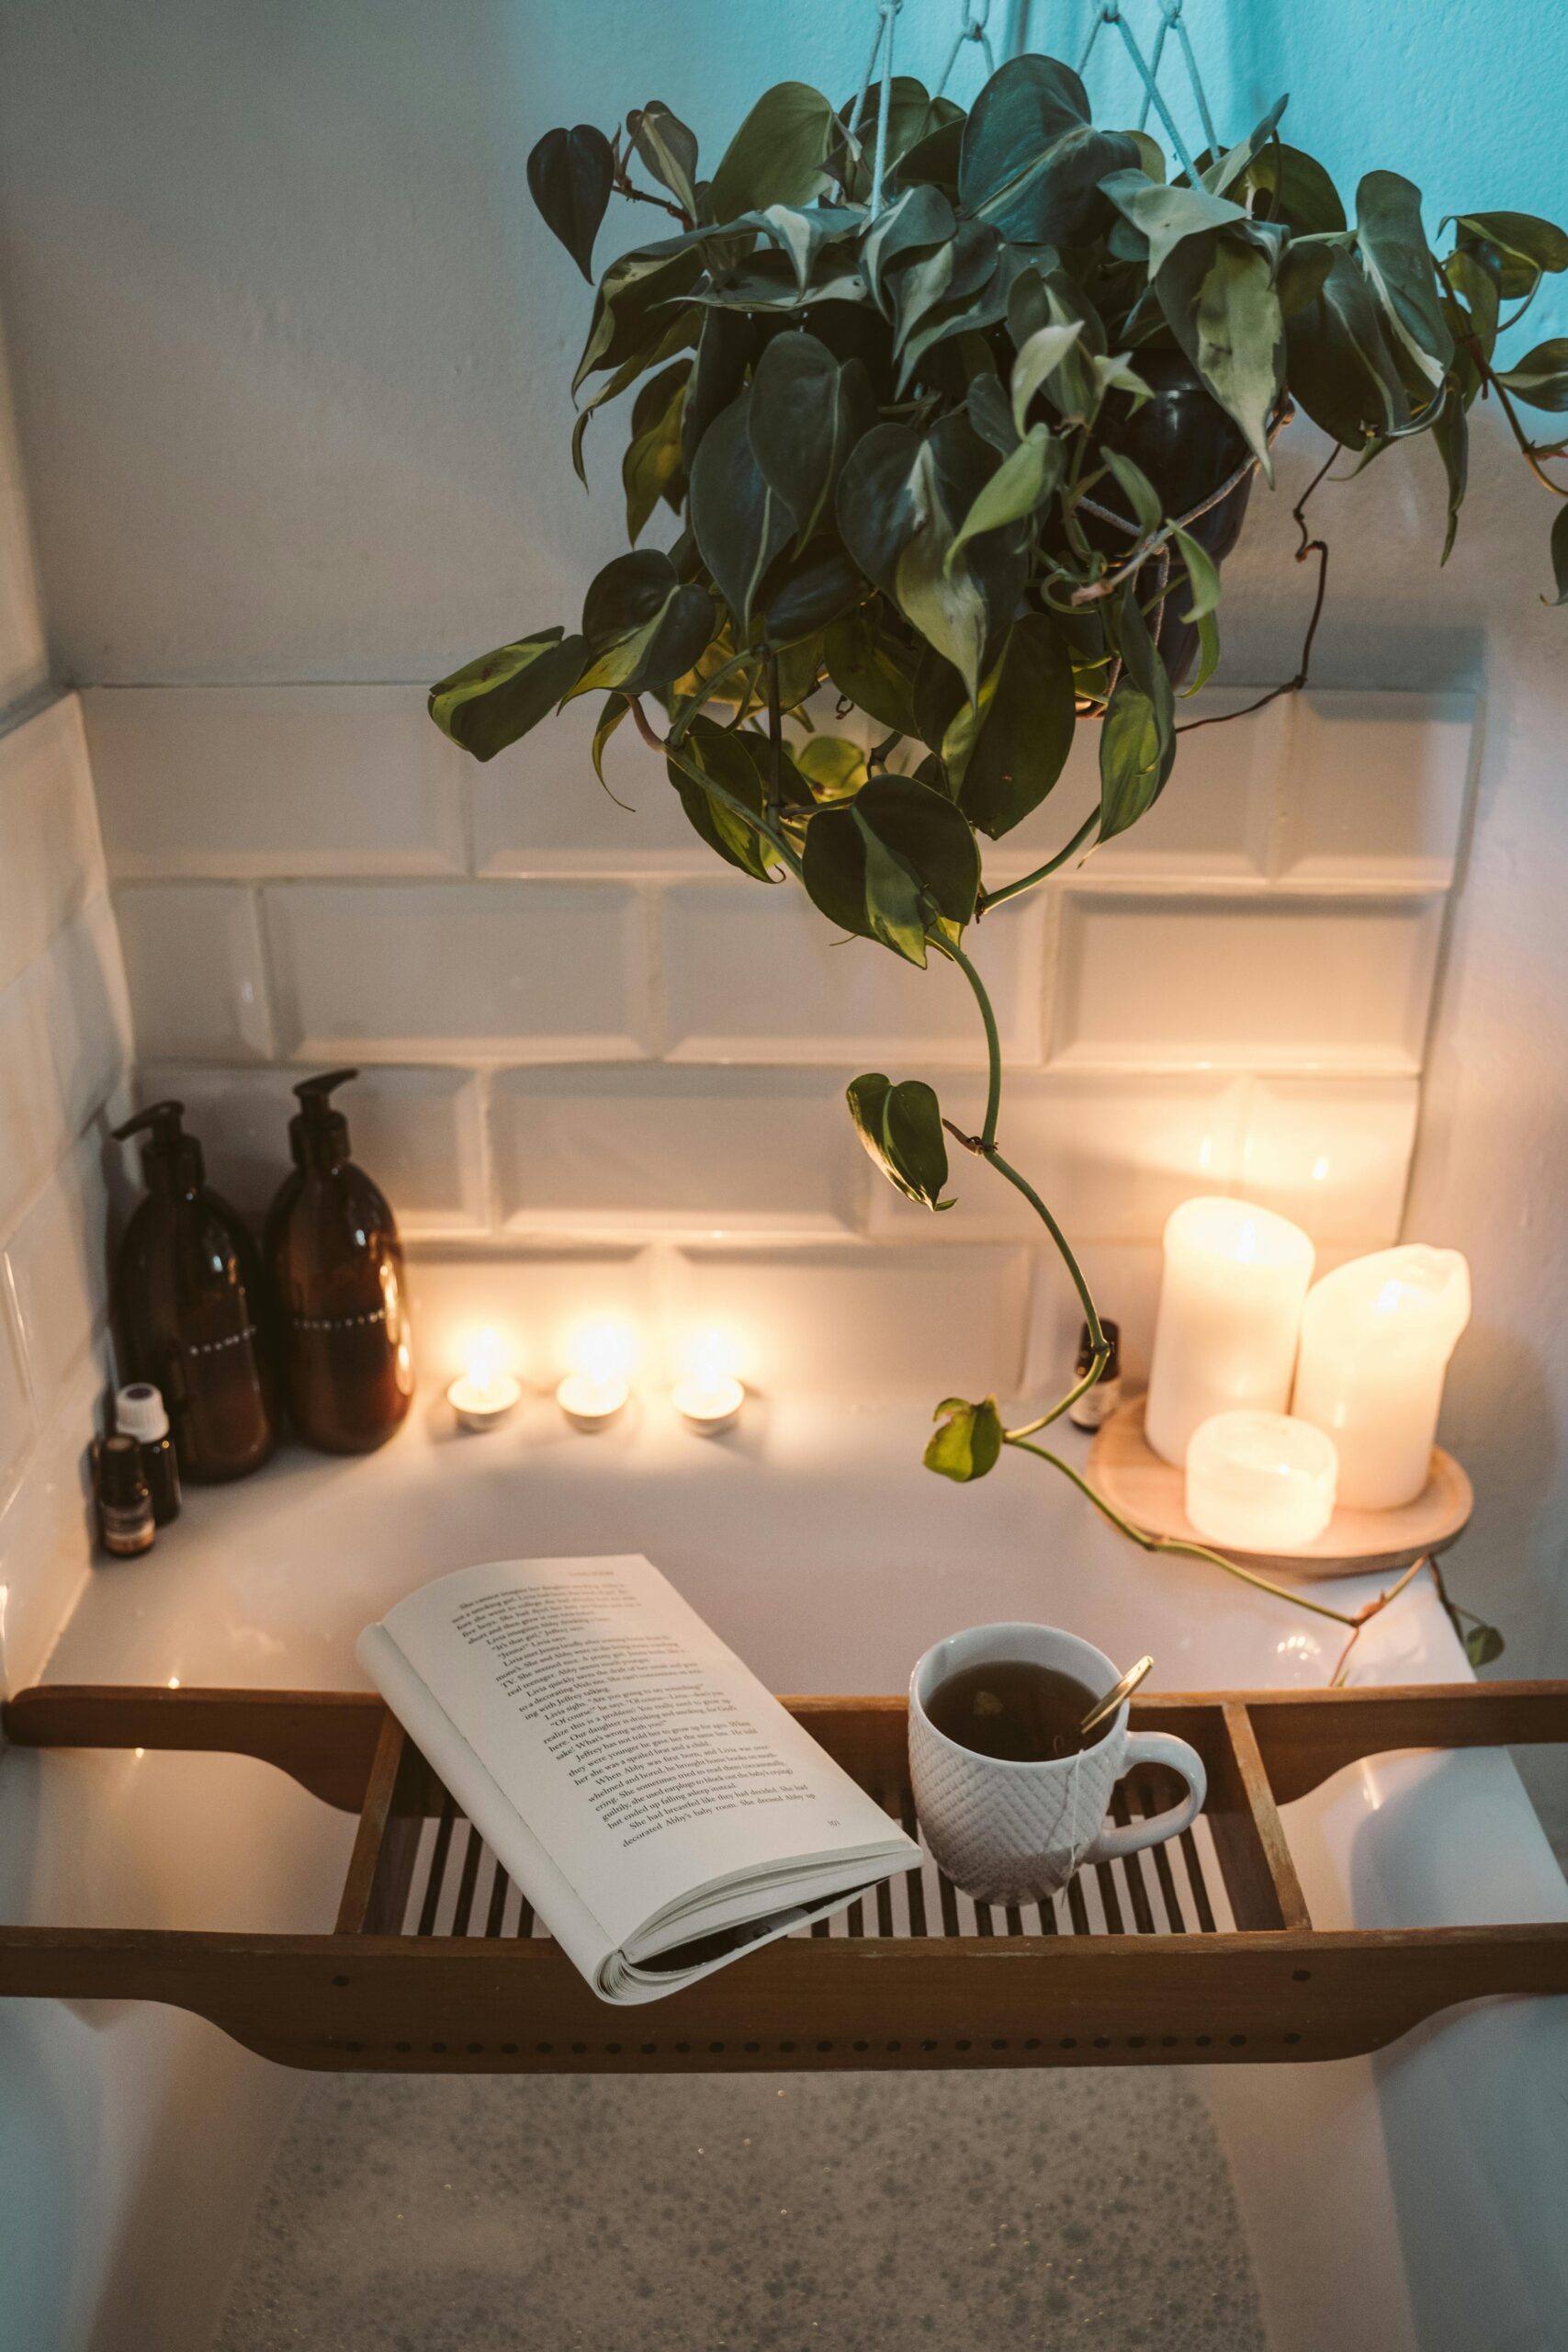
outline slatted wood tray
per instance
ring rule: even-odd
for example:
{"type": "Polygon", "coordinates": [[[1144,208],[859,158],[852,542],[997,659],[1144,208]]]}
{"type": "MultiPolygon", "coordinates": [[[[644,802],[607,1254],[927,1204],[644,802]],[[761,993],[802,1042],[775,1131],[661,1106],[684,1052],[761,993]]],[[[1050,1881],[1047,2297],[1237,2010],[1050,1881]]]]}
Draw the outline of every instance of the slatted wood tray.
{"type": "MultiPolygon", "coordinates": [[[[1568,1683],[1493,1683],[1326,1691],[1219,1693],[1135,1698],[1132,1725],[1176,1733],[1200,1750],[1209,1776],[1208,1805],[1190,1834],[1143,1856],[1083,1872],[1053,1904],[996,1912],[956,1893],[931,1861],[831,1921],[745,1956],[697,1985],[645,2007],[616,2008],[597,1999],[548,1937],[379,1699],[371,1695],[62,1686],[25,1691],[4,1710],[6,1737],[31,1747],[125,1747],[239,1753],[265,1759],[360,1821],[337,1917],[330,1933],[285,1935],[0,1926],[0,1995],[163,2001],[194,2011],[270,2060],[316,2070],[434,2072],[662,2072],[1282,2062],[1340,2057],[1383,2046],[1443,2007],[1483,1996],[1568,1993],[1568,1924],[1318,1932],[1312,1927],[1278,1809],[1356,1758],[1391,1749],[1568,1741],[1568,1683]]],[[[902,1699],[807,1697],[784,1702],[856,1779],[912,1829],[902,1699]]],[[[1117,1792],[1118,1818],[1169,1802],[1158,1775],[1139,1774],[1117,1792]]]]}

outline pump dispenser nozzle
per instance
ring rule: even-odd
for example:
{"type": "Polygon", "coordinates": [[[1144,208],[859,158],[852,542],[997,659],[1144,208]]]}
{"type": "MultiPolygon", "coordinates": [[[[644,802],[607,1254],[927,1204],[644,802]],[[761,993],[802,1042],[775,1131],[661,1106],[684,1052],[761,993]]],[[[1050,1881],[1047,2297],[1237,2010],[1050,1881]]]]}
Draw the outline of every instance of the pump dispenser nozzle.
{"type": "Polygon", "coordinates": [[[202,1184],[205,1164],[199,1142],[183,1130],[185,1105],[169,1098],[147,1106],[111,1131],[115,1139],[124,1141],[145,1132],[148,1138],[141,1152],[143,1175],[150,1191],[165,1184],[186,1192],[202,1184]]]}
{"type": "Polygon", "coordinates": [[[294,1159],[301,1168],[313,1166],[328,1170],[348,1159],[350,1148],[348,1126],[344,1114],[333,1104],[330,1098],[338,1087],[359,1077],[357,1069],[341,1069],[301,1080],[293,1090],[302,1108],[289,1122],[289,1137],[294,1159]]]}

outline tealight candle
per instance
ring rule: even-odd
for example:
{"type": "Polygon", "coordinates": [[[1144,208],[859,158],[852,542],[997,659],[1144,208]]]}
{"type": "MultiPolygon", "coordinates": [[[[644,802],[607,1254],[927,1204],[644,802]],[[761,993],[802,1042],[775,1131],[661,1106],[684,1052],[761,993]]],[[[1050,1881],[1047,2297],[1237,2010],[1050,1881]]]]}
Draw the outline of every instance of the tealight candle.
{"type": "Polygon", "coordinates": [[[1242,1201],[1205,1195],[1188,1201],[1174,1210],[1164,1230],[1164,1266],[1145,1418],[1146,1442],[1166,1460],[1181,1467],[1194,1430],[1216,1414],[1241,1408],[1282,1414],[1289,1399],[1302,1311],[1315,1254],[1307,1234],[1273,1212],[1242,1201]]]}
{"type": "Polygon", "coordinates": [[[1270,1412],[1235,1409],[1208,1419],[1194,1431],[1187,1452],[1184,1502],[1188,1519],[1205,1540],[1252,1553],[1291,1554],[1314,1542],[1327,1527],[1335,1507],[1337,1465],[1334,1442],[1312,1424],[1270,1412]]]}
{"type": "Polygon", "coordinates": [[[680,1415],[697,1434],[714,1436],[736,1425],[746,1396],[742,1383],[728,1371],[724,1362],[724,1347],[721,1334],[710,1331],[694,1352],[693,1372],[675,1385],[671,1398],[680,1415]]]}
{"type": "Polygon", "coordinates": [[[480,1333],[471,1347],[466,1371],[450,1384],[446,1394],[462,1427],[479,1433],[493,1429],[515,1408],[522,1396],[520,1380],[502,1364],[502,1344],[495,1331],[488,1329],[480,1333]]]}
{"type": "Polygon", "coordinates": [[[1471,1317],[1471,1293],[1467,1261],[1459,1252],[1408,1244],[1356,1260],[1324,1277],[1309,1293],[1304,1305],[1292,1411],[1332,1436],[1338,1453],[1340,1501],[1359,1510],[1390,1510],[1415,1500],[1427,1486],[1449,1360],[1471,1317]]]}
{"type": "Polygon", "coordinates": [[[636,1363],[636,1340],[627,1327],[611,1322],[586,1326],[576,1337],[572,1349],[573,1369],[560,1381],[555,1395],[564,1415],[578,1430],[592,1434],[605,1428],[622,1412],[630,1396],[629,1375],[636,1363]]]}

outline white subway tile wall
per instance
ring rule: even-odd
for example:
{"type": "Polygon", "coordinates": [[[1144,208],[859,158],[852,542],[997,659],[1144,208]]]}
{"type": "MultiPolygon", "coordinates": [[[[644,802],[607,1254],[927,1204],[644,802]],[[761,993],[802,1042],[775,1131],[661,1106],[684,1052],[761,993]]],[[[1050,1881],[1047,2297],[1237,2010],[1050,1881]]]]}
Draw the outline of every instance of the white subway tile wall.
{"type": "MultiPolygon", "coordinates": [[[[1054,1377],[1076,1331],[1077,1302],[1015,1194],[976,1158],[952,1147],[952,1209],[934,1218],[895,1195],[854,1143],[840,1095],[857,1069],[929,1077],[961,1128],[983,1119],[982,1036],[963,978],[936,958],[920,973],[868,942],[838,939],[791,884],[769,889],[727,871],[688,830],[659,762],[622,728],[601,790],[587,757],[592,714],[577,710],[483,768],[461,760],[431,729],[415,687],[95,689],[86,718],[141,1052],[141,1099],[173,1091],[190,1102],[219,1185],[258,1214],[285,1164],[290,1083],[328,1058],[366,1065],[347,1096],[358,1154],[391,1193],[412,1244],[429,1363],[457,1363],[476,1319],[504,1322],[540,1382],[553,1378],[584,1299],[657,1325],[660,1349],[694,1316],[737,1326],[762,1382],[920,1389],[969,1363],[985,1386],[1054,1377]]],[[[1140,1360],[1168,1211],[1195,1189],[1247,1190],[1302,1220],[1326,1250],[1381,1246],[1398,1236],[1445,912],[1464,835],[1477,709],[1472,695],[1312,692],[1191,735],[1169,790],[1146,822],[973,929],[970,944],[995,998],[1009,1073],[1003,1138],[1085,1248],[1140,1360]]],[[[1050,800],[986,858],[993,883],[1026,873],[1060,845],[1097,797],[1096,746],[1086,729],[1050,800]]],[[[0,1028],[0,1054],[36,1089],[36,1005],[0,1028]]],[[[1236,689],[1198,696],[1182,717],[1228,717],[1255,697],[1236,689]]]]}
{"type": "Polygon", "coordinates": [[[66,695],[0,735],[0,1683],[12,1688],[36,1678],[92,1559],[85,1460],[109,1374],[107,1334],[111,1197],[121,1158],[107,1131],[130,1108],[130,1027],[127,985],[106,888],[105,865],[78,701],[66,695]]]}

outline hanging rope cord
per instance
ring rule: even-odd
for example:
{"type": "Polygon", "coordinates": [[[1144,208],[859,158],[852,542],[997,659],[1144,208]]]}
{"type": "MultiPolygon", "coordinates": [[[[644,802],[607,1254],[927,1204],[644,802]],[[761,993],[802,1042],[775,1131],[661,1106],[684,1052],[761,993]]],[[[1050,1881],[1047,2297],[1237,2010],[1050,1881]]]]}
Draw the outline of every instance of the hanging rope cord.
{"type": "Polygon", "coordinates": [[[933,98],[942,97],[965,41],[980,46],[987,81],[996,72],[996,62],[987,30],[992,0],[964,0],[960,28],[954,38],[933,94],[933,98]]]}
{"type": "Polygon", "coordinates": [[[866,102],[881,58],[881,73],[872,181],[869,203],[869,217],[875,220],[882,208],[884,177],[886,173],[893,71],[895,27],[905,0],[877,0],[878,18],[875,35],[850,120],[851,138],[858,140],[866,102]]]}
{"type": "Polygon", "coordinates": [[[1210,153],[1216,152],[1219,144],[1193,51],[1182,19],[1183,0],[1160,0],[1161,20],[1151,59],[1146,59],[1117,0],[1101,0],[1078,61],[1079,75],[1085,73],[1103,28],[1114,26],[1145,87],[1145,99],[1138,128],[1145,127],[1152,105],[1190,183],[1198,184],[1197,168],[1157,82],[1168,34],[1174,31],[1182,52],[1210,153]]]}

